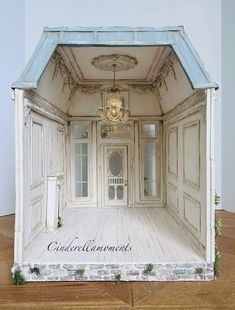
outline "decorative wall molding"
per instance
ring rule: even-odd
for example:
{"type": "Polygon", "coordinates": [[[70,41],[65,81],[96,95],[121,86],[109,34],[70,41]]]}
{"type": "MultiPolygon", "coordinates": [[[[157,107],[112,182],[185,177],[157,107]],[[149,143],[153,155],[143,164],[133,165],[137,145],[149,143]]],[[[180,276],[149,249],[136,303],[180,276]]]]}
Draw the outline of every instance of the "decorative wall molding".
{"type": "Polygon", "coordinates": [[[55,115],[62,119],[64,124],[65,123],[67,122],[69,118],[67,114],[66,114],[57,107],[47,100],[45,99],[34,91],[35,90],[27,90],[27,92],[24,92],[24,95],[25,99],[28,99],[28,101],[33,102],[39,105],[40,106],[42,106],[50,112],[53,116],[53,117],[49,117],[49,114],[47,114],[47,117],[54,119],[54,114],[55,115]]]}
{"type": "Polygon", "coordinates": [[[168,158],[168,162],[167,164],[168,168],[168,172],[169,174],[177,179],[178,179],[178,143],[178,127],[173,127],[168,130],[167,137],[167,143],[168,151],[167,149],[168,158]],[[175,165],[176,171],[173,171],[171,168],[171,163],[169,155],[170,154],[172,153],[175,153],[175,165]],[[172,145],[171,147],[170,140],[170,136],[174,134],[175,136],[175,152],[173,152],[172,145]]]}
{"type": "Polygon", "coordinates": [[[97,84],[91,85],[80,84],[75,81],[64,60],[62,56],[56,51],[53,55],[52,60],[55,64],[54,72],[53,73],[52,80],[55,79],[55,78],[58,74],[59,73],[62,78],[64,82],[62,90],[63,92],[64,86],[68,86],[70,90],[70,93],[69,100],[71,100],[77,90],[79,90],[84,93],[87,94],[93,94],[100,91],[102,86],[101,84],[97,84]]]}
{"type": "Polygon", "coordinates": [[[203,91],[197,91],[192,95],[181,103],[179,104],[173,109],[167,113],[163,116],[164,121],[164,125],[169,124],[167,123],[175,122],[185,117],[195,113],[199,111],[203,112],[205,110],[206,102],[206,93],[203,91]]]}
{"type": "Polygon", "coordinates": [[[69,99],[71,99],[75,92],[77,88],[77,83],[75,82],[71,73],[68,69],[61,55],[56,51],[55,51],[52,57],[52,60],[55,64],[52,80],[54,80],[58,74],[59,72],[64,81],[62,91],[63,91],[65,86],[68,86],[70,89],[70,95],[69,99]]]}
{"type": "Polygon", "coordinates": [[[172,53],[170,53],[168,57],[166,59],[156,79],[153,84],[153,88],[157,88],[158,89],[164,86],[166,91],[168,91],[168,89],[166,81],[166,78],[170,73],[174,78],[176,81],[176,73],[174,67],[177,61],[175,55],[172,53]]]}
{"type": "Polygon", "coordinates": [[[190,122],[184,123],[183,128],[183,182],[195,189],[198,190],[200,189],[200,170],[201,172],[200,162],[200,120],[196,119],[196,120],[190,122]],[[187,170],[187,168],[186,164],[187,164],[188,157],[185,153],[187,144],[188,144],[188,149],[192,150],[192,145],[197,147],[197,151],[192,153],[191,154],[190,168],[189,166],[187,170]],[[195,137],[193,136],[196,139],[190,139],[188,142],[186,139],[186,134],[188,130],[196,130],[195,137]],[[189,178],[193,176],[193,171],[195,174],[195,179],[189,178]],[[198,156],[196,158],[196,162],[193,161],[194,156],[198,156]],[[194,171],[191,169],[195,169],[194,171]]]}
{"type": "MultiPolygon", "coordinates": [[[[52,60],[55,64],[52,80],[55,79],[59,73],[65,83],[63,83],[62,92],[65,86],[68,86],[70,90],[69,100],[71,100],[77,90],[79,90],[85,94],[91,95],[102,91],[105,83],[100,84],[99,80],[89,81],[83,81],[79,82],[75,80],[67,65],[60,52],[56,51],[53,55],[52,60]]],[[[165,60],[163,65],[160,70],[154,82],[146,84],[146,82],[133,83],[129,83],[125,82],[129,88],[139,94],[145,94],[151,92],[155,92],[160,98],[159,89],[164,85],[166,92],[168,89],[166,81],[166,77],[171,73],[176,80],[176,74],[174,68],[174,66],[177,61],[175,56],[171,52],[165,60]]],[[[95,58],[93,58],[92,63],[97,69],[108,71],[113,71],[113,64],[116,63],[116,71],[121,71],[128,70],[135,67],[138,63],[137,59],[128,55],[110,54],[108,55],[101,55],[95,58]]]]}
{"type": "Polygon", "coordinates": [[[179,213],[179,201],[178,188],[176,186],[169,182],[168,184],[168,188],[167,192],[168,196],[167,195],[168,205],[169,206],[177,213],[179,213]],[[175,195],[175,201],[173,201],[172,196],[172,194],[175,195]]]}
{"type": "MultiPolygon", "coordinates": [[[[205,109],[204,92],[192,95],[191,98],[184,102],[179,110],[175,109],[174,114],[170,113],[172,117],[164,125],[166,158],[165,158],[166,180],[165,178],[166,190],[165,195],[166,205],[173,215],[175,213],[175,218],[179,217],[179,225],[182,220],[182,226],[190,233],[188,235],[205,256],[206,239],[205,236],[205,217],[206,211],[204,199],[204,195],[206,190],[205,185],[205,180],[206,176],[204,168],[204,157],[200,158],[202,154],[205,154],[205,125],[202,120],[201,111],[205,109]],[[175,127],[178,128],[178,165],[179,169],[178,174],[178,179],[169,173],[169,148],[167,148],[169,131],[175,127]],[[179,211],[178,214],[172,204],[176,204],[176,195],[173,187],[177,188],[179,200],[179,211]],[[187,102],[189,103],[188,108],[190,112],[187,111],[187,102]],[[180,111],[178,116],[176,111],[180,111]],[[194,104],[197,108],[194,109],[194,104]]],[[[170,159],[171,165],[173,159],[170,159]]],[[[173,168],[176,167],[174,163],[173,168]]],[[[174,171],[175,169],[170,169],[174,171]]]]}
{"type": "Polygon", "coordinates": [[[95,67],[100,70],[109,71],[114,71],[113,65],[116,64],[116,69],[115,67],[116,72],[121,71],[126,71],[131,69],[135,67],[138,63],[137,59],[134,57],[128,55],[114,54],[109,54],[107,55],[101,55],[97,57],[93,58],[91,64],[95,67]]]}
{"type": "Polygon", "coordinates": [[[100,84],[95,84],[91,85],[87,84],[77,84],[77,90],[79,90],[83,93],[85,94],[92,95],[96,93],[101,92],[102,88],[102,85],[100,84]]]}
{"type": "Polygon", "coordinates": [[[154,90],[154,89],[152,85],[153,84],[128,84],[129,88],[137,93],[142,95],[143,94],[150,93],[148,92],[153,92],[154,90]]]}
{"type": "Polygon", "coordinates": [[[30,124],[30,116],[32,108],[30,102],[27,98],[25,98],[24,103],[24,123],[27,128],[29,128],[30,124]]]}
{"type": "Polygon", "coordinates": [[[201,206],[200,202],[199,202],[186,193],[183,193],[183,212],[184,220],[187,226],[191,232],[195,235],[200,236],[201,230],[201,206]],[[194,207],[196,214],[192,212],[192,208],[194,207]],[[190,208],[190,203],[191,205],[191,210],[189,210],[190,208]],[[190,213],[191,219],[189,216],[190,213]],[[195,220],[196,222],[196,223],[194,222],[195,220]],[[188,201],[188,205],[187,203],[188,201]]]}
{"type": "Polygon", "coordinates": [[[176,73],[174,67],[174,66],[177,62],[177,60],[173,53],[171,52],[166,58],[163,65],[160,70],[155,80],[152,84],[147,85],[137,84],[129,84],[130,87],[135,91],[140,94],[144,94],[149,92],[153,92],[157,94],[160,97],[159,89],[164,86],[166,91],[168,91],[167,83],[166,81],[166,77],[171,73],[174,78],[176,81],[176,73]]]}
{"type": "Polygon", "coordinates": [[[32,110],[39,114],[63,124],[67,124],[67,119],[62,118],[61,116],[57,114],[50,110],[50,108],[45,107],[45,106],[34,101],[32,101],[27,98],[25,98],[24,103],[24,110],[25,126],[27,127],[29,126],[30,114],[32,110]]]}

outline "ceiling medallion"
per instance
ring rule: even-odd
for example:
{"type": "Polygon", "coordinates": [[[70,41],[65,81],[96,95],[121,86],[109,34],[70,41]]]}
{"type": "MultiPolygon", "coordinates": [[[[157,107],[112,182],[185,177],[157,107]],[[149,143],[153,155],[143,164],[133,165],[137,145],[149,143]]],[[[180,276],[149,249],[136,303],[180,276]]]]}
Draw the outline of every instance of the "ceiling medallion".
{"type": "Polygon", "coordinates": [[[130,113],[125,101],[122,97],[120,90],[116,86],[116,71],[125,71],[133,68],[138,64],[136,58],[126,55],[108,54],[110,55],[102,55],[97,57],[92,60],[92,64],[98,69],[108,71],[112,71],[114,75],[113,76],[113,86],[106,91],[105,100],[102,100],[102,106],[99,108],[98,113],[101,119],[105,122],[114,124],[127,122],[130,113]]]}
{"type": "Polygon", "coordinates": [[[129,70],[130,69],[134,68],[138,63],[136,58],[128,55],[114,54],[109,54],[107,55],[101,55],[97,57],[93,58],[92,62],[91,62],[93,66],[94,66],[98,69],[106,71],[112,71],[113,73],[113,66],[115,63],[115,68],[116,72],[129,70]]]}

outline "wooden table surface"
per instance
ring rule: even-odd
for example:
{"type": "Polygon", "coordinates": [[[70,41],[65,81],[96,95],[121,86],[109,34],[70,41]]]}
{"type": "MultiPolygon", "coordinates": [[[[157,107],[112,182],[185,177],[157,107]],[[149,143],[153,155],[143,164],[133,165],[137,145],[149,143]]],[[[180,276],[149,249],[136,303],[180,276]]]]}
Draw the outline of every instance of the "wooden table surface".
{"type": "Polygon", "coordinates": [[[139,309],[137,310],[150,309],[235,309],[235,214],[224,211],[218,211],[216,214],[222,218],[222,235],[218,241],[221,252],[220,275],[218,279],[208,282],[126,282],[120,282],[116,283],[110,282],[66,282],[28,283],[22,286],[16,286],[10,283],[10,269],[13,263],[13,244],[14,216],[0,217],[0,309],[82,309],[86,310],[95,309],[106,309],[110,310],[115,309],[139,309]]]}

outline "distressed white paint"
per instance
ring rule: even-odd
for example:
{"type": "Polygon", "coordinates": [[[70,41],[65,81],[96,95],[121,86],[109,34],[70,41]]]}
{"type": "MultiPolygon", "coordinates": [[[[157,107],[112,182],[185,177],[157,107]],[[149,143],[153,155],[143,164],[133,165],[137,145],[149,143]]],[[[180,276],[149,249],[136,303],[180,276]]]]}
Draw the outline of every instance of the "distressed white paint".
{"type": "MultiPolygon", "coordinates": [[[[40,252],[40,248],[52,235],[47,230],[56,230],[58,215],[62,216],[64,227],[56,236],[67,239],[74,234],[80,212],[84,215],[84,223],[89,222],[89,228],[93,229],[92,223],[96,216],[109,215],[93,225],[103,225],[112,216],[113,209],[107,214],[102,210],[106,207],[118,207],[117,201],[111,204],[107,197],[107,180],[108,152],[113,149],[122,150],[125,165],[123,171],[124,187],[127,180],[123,201],[119,204],[124,210],[117,219],[118,226],[108,227],[109,234],[106,240],[101,233],[100,238],[106,242],[115,237],[118,227],[123,227],[116,241],[125,236],[125,227],[131,240],[137,235],[136,226],[144,234],[148,235],[145,240],[137,239],[141,245],[132,261],[142,261],[147,254],[153,261],[157,251],[161,253],[158,259],[163,262],[181,259],[182,255],[187,256],[190,261],[194,261],[200,257],[206,258],[208,262],[213,262],[213,215],[212,203],[214,194],[213,181],[213,151],[212,96],[210,91],[205,95],[204,91],[193,92],[182,70],[176,66],[177,81],[170,76],[166,77],[168,91],[159,88],[161,101],[158,96],[152,93],[132,96],[132,90],[130,94],[131,120],[127,123],[130,127],[129,132],[121,132],[120,136],[101,137],[102,122],[95,116],[98,108],[98,95],[81,94],[70,101],[68,86],[63,84],[59,74],[52,81],[53,69],[45,71],[37,93],[32,91],[25,91],[25,99],[21,92],[16,91],[16,100],[18,105],[16,116],[18,149],[16,153],[20,156],[17,199],[18,206],[15,250],[17,262],[21,262],[25,250],[27,259],[32,260],[38,255],[45,261],[49,259],[45,252],[40,252]],[[87,197],[75,197],[74,145],[75,141],[73,126],[82,122],[89,126],[87,142],[89,150],[89,193],[87,197]],[[156,146],[156,167],[157,180],[156,196],[144,197],[143,144],[150,142],[156,146]],[[150,122],[156,124],[156,137],[149,140],[143,136],[143,125],[150,122]],[[157,232],[162,238],[158,243],[154,224],[149,226],[148,218],[159,215],[163,224],[157,232]],[[127,221],[136,218],[139,224],[130,225],[122,219],[124,214],[128,215],[127,221]],[[163,211],[157,211],[155,207],[164,207],[163,211]],[[155,245],[154,251],[149,246],[151,242],[155,245]],[[178,238],[172,242],[174,233],[178,238]],[[63,181],[58,179],[58,175],[63,176],[63,181]],[[170,214],[175,218],[169,222],[170,214]],[[162,246],[166,246],[166,252],[162,251],[162,246]],[[69,211],[75,218],[68,217],[69,211]],[[175,225],[183,228],[174,230],[175,225]],[[32,245],[43,243],[37,248],[32,245]],[[175,249],[174,255],[169,251],[175,249]],[[95,216],[87,218],[91,213],[95,216]],[[153,210],[144,208],[150,206],[153,210]],[[67,111],[74,111],[72,115],[67,111]],[[145,242],[150,248],[146,248],[145,242]]],[[[89,232],[83,226],[79,232],[85,238],[89,237],[89,232]]],[[[108,261],[124,258],[112,255],[101,259],[108,261]]],[[[64,263],[66,259],[63,255],[58,258],[64,263]]],[[[87,255],[83,260],[89,260],[87,255]]],[[[67,262],[74,258],[70,257],[67,262]]]]}
{"type": "Polygon", "coordinates": [[[62,173],[63,174],[58,174],[50,176],[47,177],[47,191],[46,212],[46,226],[49,231],[53,231],[57,229],[57,226],[59,217],[61,217],[63,208],[64,207],[63,190],[64,182],[63,177],[64,179],[64,174],[62,173]]]}
{"type": "Polygon", "coordinates": [[[74,262],[81,263],[134,263],[195,262],[205,262],[203,255],[198,250],[181,227],[172,217],[166,208],[141,208],[135,209],[119,208],[89,209],[68,209],[64,212],[63,219],[63,226],[56,232],[48,232],[45,228],[24,253],[24,261],[32,263],[70,263],[74,262]],[[48,248],[52,249],[60,245],[68,245],[76,236],[73,245],[81,245],[90,240],[94,240],[94,244],[102,246],[108,245],[119,246],[130,244],[132,249],[129,251],[119,251],[115,252],[105,251],[88,252],[84,251],[48,251],[47,247],[52,242],[58,242],[53,244],[48,248]]]}
{"type": "Polygon", "coordinates": [[[171,114],[172,119],[166,119],[165,129],[165,140],[166,156],[165,165],[166,173],[165,177],[166,181],[166,190],[165,194],[166,204],[177,218],[188,230],[194,241],[204,253],[212,253],[214,248],[207,247],[208,243],[208,232],[214,217],[208,216],[208,210],[213,209],[213,202],[212,204],[213,195],[211,191],[208,192],[208,185],[210,189],[211,175],[208,177],[207,167],[210,167],[210,160],[207,154],[207,144],[210,149],[211,137],[208,131],[211,132],[211,120],[210,104],[205,102],[206,98],[195,97],[195,104],[190,103],[188,113],[175,114],[171,114]],[[190,106],[197,105],[197,110],[190,110],[190,106]],[[210,197],[210,202],[207,202],[207,197],[210,197]],[[205,104],[207,107],[205,111],[205,104]],[[176,119],[173,118],[177,115],[176,119]]]}
{"type": "MultiPolygon", "coordinates": [[[[17,194],[17,198],[24,194],[24,207],[22,207],[19,217],[23,217],[24,224],[23,231],[23,243],[22,247],[26,247],[42,229],[46,225],[47,201],[47,177],[54,174],[64,174],[66,156],[65,147],[65,138],[62,133],[66,132],[66,127],[57,122],[47,114],[44,108],[44,113],[40,107],[40,114],[35,112],[33,103],[36,105],[36,101],[32,102],[31,99],[25,98],[22,101],[22,119],[21,128],[16,130],[22,135],[23,142],[20,149],[23,163],[22,180],[17,179],[21,187],[21,192],[17,194]]],[[[61,190],[61,213],[63,207],[66,202],[66,192],[63,187],[66,182],[66,177],[61,190]]],[[[16,98],[17,106],[20,105],[20,101],[16,98]]],[[[15,119],[20,119],[19,111],[15,119]]]]}
{"type": "Polygon", "coordinates": [[[127,146],[119,145],[120,146],[112,145],[105,145],[104,148],[104,166],[103,164],[104,188],[105,206],[128,206],[128,173],[127,175],[128,160],[127,155],[128,151],[127,146]],[[118,195],[118,191],[121,191],[120,196],[118,195]],[[115,156],[114,160],[112,157],[115,156]]]}
{"type": "Polygon", "coordinates": [[[15,99],[17,103],[15,106],[15,128],[16,144],[15,148],[16,166],[16,203],[15,218],[16,216],[15,225],[14,253],[14,263],[22,263],[22,258],[24,245],[23,241],[24,225],[24,198],[25,193],[24,186],[24,176],[25,178],[24,169],[24,163],[25,165],[24,156],[24,99],[23,90],[15,90],[15,99]]]}

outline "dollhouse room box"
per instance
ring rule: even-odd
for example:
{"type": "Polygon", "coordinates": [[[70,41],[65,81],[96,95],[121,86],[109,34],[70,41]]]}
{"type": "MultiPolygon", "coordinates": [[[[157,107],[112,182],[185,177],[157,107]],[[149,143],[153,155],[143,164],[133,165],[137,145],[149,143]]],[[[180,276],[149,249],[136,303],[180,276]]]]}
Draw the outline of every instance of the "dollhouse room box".
{"type": "Polygon", "coordinates": [[[16,206],[14,260],[13,271],[19,268],[27,281],[71,281],[118,280],[129,281],[208,280],[213,279],[214,245],[214,183],[213,124],[214,92],[218,87],[211,79],[182,27],[155,28],[125,28],[121,27],[105,28],[45,28],[36,49],[18,80],[12,85],[15,105],[16,157],[16,206]]]}

